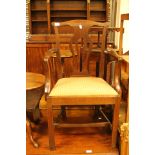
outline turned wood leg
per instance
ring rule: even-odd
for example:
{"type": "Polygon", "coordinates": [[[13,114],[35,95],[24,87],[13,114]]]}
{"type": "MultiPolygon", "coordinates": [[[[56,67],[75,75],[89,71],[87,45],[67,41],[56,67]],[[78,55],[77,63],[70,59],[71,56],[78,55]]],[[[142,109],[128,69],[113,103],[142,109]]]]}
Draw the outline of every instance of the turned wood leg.
{"type": "Polygon", "coordinates": [[[113,122],[112,125],[112,147],[116,147],[117,132],[119,120],[119,114],[120,102],[120,98],[118,98],[114,106],[113,122]]]}
{"type": "Polygon", "coordinates": [[[54,126],[53,113],[52,106],[49,102],[48,104],[48,127],[49,141],[49,147],[51,150],[55,150],[55,145],[54,130],[54,126]]]}
{"type": "Polygon", "coordinates": [[[38,143],[34,141],[32,134],[31,125],[30,121],[27,119],[26,122],[26,126],[30,140],[32,143],[34,147],[38,148],[39,147],[38,143]]]}

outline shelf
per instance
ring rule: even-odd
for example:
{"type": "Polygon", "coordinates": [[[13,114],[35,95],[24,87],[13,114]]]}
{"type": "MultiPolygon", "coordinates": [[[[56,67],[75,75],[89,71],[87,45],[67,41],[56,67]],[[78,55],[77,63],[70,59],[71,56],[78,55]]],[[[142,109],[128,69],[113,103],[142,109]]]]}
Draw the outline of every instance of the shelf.
{"type": "Polygon", "coordinates": [[[87,11],[85,9],[77,8],[73,9],[75,8],[62,8],[52,9],[51,7],[52,11],[87,11]]]}
{"type": "Polygon", "coordinates": [[[38,22],[32,22],[32,34],[47,34],[48,33],[47,26],[47,22],[40,22],[38,26],[38,22]]]}
{"type": "Polygon", "coordinates": [[[31,9],[31,11],[47,11],[47,9],[45,8],[34,8],[36,9],[31,9]]]}
{"type": "Polygon", "coordinates": [[[66,18],[75,17],[75,18],[78,17],[87,17],[87,16],[86,12],[81,11],[83,12],[79,11],[78,12],[74,10],[72,11],[51,11],[51,17],[61,17],[59,18],[66,17],[66,18]]]}
{"type": "Polygon", "coordinates": [[[100,12],[106,12],[106,10],[102,9],[104,10],[100,9],[102,10],[96,9],[92,9],[89,11],[100,12]]]}
{"type": "Polygon", "coordinates": [[[57,14],[55,13],[63,14],[61,13],[66,13],[66,10],[69,14],[69,12],[72,13],[74,12],[79,13],[76,11],[85,12],[86,13],[88,11],[84,10],[75,10],[71,9],[73,10],[69,9],[60,9],[62,10],[56,9],[58,10],[51,10],[52,15],[53,13],[57,14]]]}
{"type": "Polygon", "coordinates": [[[82,18],[80,17],[85,18],[88,16],[76,16],[70,15],[72,16],[67,16],[63,15],[65,16],[50,16],[53,18],[55,17],[60,18],[75,18],[73,17],[77,18],[79,17],[82,18]]]}
{"type": "Polygon", "coordinates": [[[104,22],[106,21],[106,13],[98,12],[90,12],[90,19],[95,21],[104,22]]]}
{"type": "Polygon", "coordinates": [[[106,0],[90,0],[90,5],[88,5],[88,1],[86,0],[49,0],[49,4],[47,0],[31,0],[30,3],[30,19],[29,17],[30,23],[30,27],[31,33],[36,34],[48,34],[52,32],[53,34],[53,27],[48,23],[55,22],[61,22],[69,20],[79,19],[88,19],[96,21],[105,22],[106,22],[107,11],[106,4],[107,6],[106,0]]]}
{"type": "Polygon", "coordinates": [[[47,21],[47,12],[39,11],[37,12],[33,12],[31,13],[31,17],[32,21],[47,21]]]}
{"type": "Polygon", "coordinates": [[[63,18],[57,17],[52,17],[51,21],[54,22],[61,22],[69,20],[80,19],[86,19],[86,17],[61,17],[63,18]]]}
{"type": "Polygon", "coordinates": [[[63,1],[57,0],[59,1],[56,0],[55,1],[51,1],[51,10],[57,11],[56,10],[62,11],[65,10],[63,11],[68,10],[72,10],[70,11],[74,10],[79,11],[81,10],[85,10],[86,12],[87,8],[87,1],[80,1],[80,2],[76,0],[74,1],[63,1]]]}
{"type": "Polygon", "coordinates": [[[31,10],[35,11],[42,10],[47,10],[47,4],[46,0],[31,0],[31,10]]]}
{"type": "Polygon", "coordinates": [[[48,20],[41,20],[37,19],[39,20],[32,20],[32,22],[48,22],[48,20]]]}
{"type": "Polygon", "coordinates": [[[103,1],[99,0],[101,1],[97,0],[94,0],[96,1],[91,1],[90,4],[90,10],[95,10],[96,11],[101,10],[106,11],[106,1],[101,0],[103,1]]]}
{"type": "Polygon", "coordinates": [[[86,18],[86,16],[83,16],[79,17],[81,16],[76,17],[72,16],[74,17],[69,16],[71,17],[52,17],[50,18],[55,18],[56,19],[60,18],[60,20],[63,20],[61,18],[67,18],[65,19],[72,18],[86,18]]]}
{"type": "Polygon", "coordinates": [[[69,1],[83,1],[87,2],[87,0],[52,0],[55,1],[64,1],[62,2],[69,1]]]}

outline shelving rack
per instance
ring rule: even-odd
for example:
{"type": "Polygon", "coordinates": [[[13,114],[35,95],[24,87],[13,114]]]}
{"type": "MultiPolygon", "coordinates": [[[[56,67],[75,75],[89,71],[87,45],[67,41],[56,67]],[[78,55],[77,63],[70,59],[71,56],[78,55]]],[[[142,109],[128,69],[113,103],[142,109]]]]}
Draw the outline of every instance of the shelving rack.
{"type": "Polygon", "coordinates": [[[51,22],[58,22],[70,20],[75,19],[88,19],[96,21],[104,22],[108,21],[108,16],[109,12],[107,0],[29,0],[28,7],[29,13],[29,27],[30,33],[31,35],[36,34],[49,34],[53,33],[52,29],[51,22]]]}

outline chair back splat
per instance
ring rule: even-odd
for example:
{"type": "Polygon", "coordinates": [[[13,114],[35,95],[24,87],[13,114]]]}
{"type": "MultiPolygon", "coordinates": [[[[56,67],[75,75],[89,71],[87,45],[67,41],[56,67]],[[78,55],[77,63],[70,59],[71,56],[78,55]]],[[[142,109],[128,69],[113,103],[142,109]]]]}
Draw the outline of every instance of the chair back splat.
{"type": "Polygon", "coordinates": [[[60,64],[61,63],[62,65],[62,58],[60,52],[60,37],[59,28],[62,27],[67,26],[73,33],[73,34],[70,39],[69,46],[69,48],[72,54],[73,59],[72,64],[72,71],[71,76],[89,76],[89,69],[90,57],[93,52],[95,45],[93,41],[93,36],[95,35],[95,31],[96,29],[100,29],[101,32],[102,30],[102,34],[101,47],[102,49],[100,53],[100,57],[99,76],[102,77],[103,77],[104,71],[104,63],[103,65],[104,59],[104,52],[105,48],[106,38],[107,27],[108,23],[103,23],[86,20],[70,20],[72,21],[62,22],[60,24],[54,23],[54,27],[56,38],[56,42],[57,56],[60,64]],[[95,26],[95,30],[94,28],[95,26]]]}

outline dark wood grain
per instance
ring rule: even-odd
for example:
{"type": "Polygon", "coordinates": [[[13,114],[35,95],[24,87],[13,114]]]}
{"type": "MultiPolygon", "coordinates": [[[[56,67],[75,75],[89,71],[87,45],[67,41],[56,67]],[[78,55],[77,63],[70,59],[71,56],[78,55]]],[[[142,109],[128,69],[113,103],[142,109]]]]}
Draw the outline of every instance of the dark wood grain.
{"type": "Polygon", "coordinates": [[[44,74],[43,57],[44,59],[45,52],[47,52],[47,51],[51,46],[51,44],[27,44],[26,51],[26,71],[29,72],[34,72],[44,74]]]}

